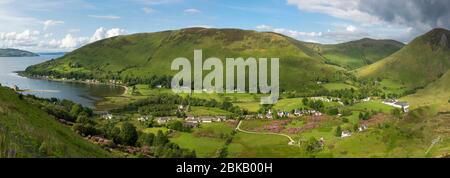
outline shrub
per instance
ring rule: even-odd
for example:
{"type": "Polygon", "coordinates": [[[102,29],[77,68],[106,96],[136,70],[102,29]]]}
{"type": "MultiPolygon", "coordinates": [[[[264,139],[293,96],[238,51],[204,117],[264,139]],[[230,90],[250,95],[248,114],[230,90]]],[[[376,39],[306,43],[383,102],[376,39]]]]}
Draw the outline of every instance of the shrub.
{"type": "Polygon", "coordinates": [[[122,128],[120,132],[120,136],[122,143],[130,146],[134,146],[136,143],[138,139],[138,134],[136,128],[133,124],[127,122],[122,125],[122,128]]]}

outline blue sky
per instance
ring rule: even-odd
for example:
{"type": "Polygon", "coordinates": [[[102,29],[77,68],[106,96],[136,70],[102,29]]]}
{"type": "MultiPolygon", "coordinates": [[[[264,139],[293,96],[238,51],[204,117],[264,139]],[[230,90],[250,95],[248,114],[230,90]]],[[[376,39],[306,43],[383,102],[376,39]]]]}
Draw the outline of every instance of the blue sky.
{"type": "Polygon", "coordinates": [[[367,37],[379,39],[395,39],[403,42],[407,42],[417,35],[435,27],[447,27],[449,23],[449,3],[437,4],[431,0],[397,0],[399,6],[409,3],[409,9],[402,11],[396,10],[396,4],[386,0],[338,0],[334,1],[322,0],[95,0],[91,1],[83,0],[0,0],[0,48],[11,47],[25,49],[37,52],[56,51],[70,51],[89,43],[112,36],[142,32],[152,32],[198,26],[212,28],[237,28],[261,31],[272,31],[290,36],[300,40],[324,43],[338,43],[367,37]],[[427,16],[430,10],[427,6],[445,8],[431,16],[427,16]]]}

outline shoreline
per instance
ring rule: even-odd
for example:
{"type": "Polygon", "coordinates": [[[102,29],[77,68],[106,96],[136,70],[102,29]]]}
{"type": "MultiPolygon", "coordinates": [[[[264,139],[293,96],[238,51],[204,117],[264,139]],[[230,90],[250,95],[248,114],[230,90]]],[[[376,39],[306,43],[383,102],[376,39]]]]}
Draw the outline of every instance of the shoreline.
{"type": "MultiPolygon", "coordinates": [[[[66,82],[75,83],[79,83],[89,85],[104,85],[111,86],[120,87],[124,89],[122,93],[114,97],[120,96],[121,97],[126,96],[129,90],[130,90],[128,86],[119,84],[112,83],[94,82],[85,81],[81,80],[63,79],[54,78],[38,77],[34,77],[27,75],[24,74],[23,71],[15,71],[16,74],[22,77],[24,77],[37,80],[42,80],[56,82],[62,82],[62,83],[66,82]]],[[[111,97],[110,96],[106,96],[99,100],[95,100],[93,104],[93,109],[95,110],[99,109],[97,107],[97,104],[101,102],[106,100],[107,97],[111,97]]],[[[102,112],[104,111],[102,110],[101,110],[102,112]]]]}
{"type": "Polygon", "coordinates": [[[29,79],[43,80],[57,82],[64,82],[79,83],[91,85],[99,85],[116,86],[121,87],[125,90],[124,91],[120,96],[124,96],[128,93],[129,89],[129,87],[125,85],[118,84],[112,83],[92,82],[85,81],[81,80],[65,79],[52,78],[40,77],[34,77],[26,75],[23,74],[24,71],[16,71],[13,73],[15,73],[22,77],[31,78],[29,79]]]}

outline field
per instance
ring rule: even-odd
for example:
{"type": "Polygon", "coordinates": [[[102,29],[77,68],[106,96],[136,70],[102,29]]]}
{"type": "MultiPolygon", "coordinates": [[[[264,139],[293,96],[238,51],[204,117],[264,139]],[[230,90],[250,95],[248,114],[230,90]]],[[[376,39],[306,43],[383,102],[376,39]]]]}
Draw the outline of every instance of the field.
{"type": "Polygon", "coordinates": [[[198,157],[215,157],[217,152],[225,143],[225,136],[230,134],[234,129],[233,125],[226,123],[211,123],[207,124],[203,124],[198,128],[194,129],[191,133],[180,132],[176,132],[170,140],[183,148],[194,149],[196,152],[198,157]]]}
{"type": "Polygon", "coordinates": [[[391,112],[394,108],[394,107],[384,104],[379,100],[373,100],[371,101],[363,102],[355,104],[356,105],[345,107],[354,111],[380,111],[386,113],[391,113],[391,112]]]}
{"type": "Polygon", "coordinates": [[[250,158],[281,158],[283,157],[288,158],[305,157],[305,155],[301,152],[299,147],[294,145],[288,145],[289,140],[285,137],[274,135],[262,135],[242,133],[240,131],[234,138],[232,143],[228,146],[229,157],[250,158]]]}

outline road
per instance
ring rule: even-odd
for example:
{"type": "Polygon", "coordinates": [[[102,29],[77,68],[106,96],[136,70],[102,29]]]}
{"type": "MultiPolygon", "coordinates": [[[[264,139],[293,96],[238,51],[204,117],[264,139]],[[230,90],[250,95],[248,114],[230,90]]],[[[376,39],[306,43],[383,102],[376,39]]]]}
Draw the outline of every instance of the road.
{"type": "Polygon", "coordinates": [[[277,133],[263,132],[255,132],[242,130],[240,127],[243,121],[239,121],[238,126],[237,124],[236,130],[244,133],[250,134],[267,135],[276,135],[285,137],[289,139],[291,141],[287,144],[291,145],[294,145],[295,143],[295,142],[289,135],[277,133]]]}

